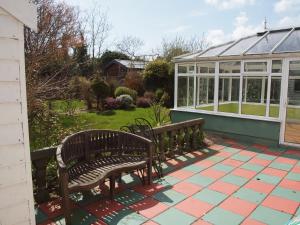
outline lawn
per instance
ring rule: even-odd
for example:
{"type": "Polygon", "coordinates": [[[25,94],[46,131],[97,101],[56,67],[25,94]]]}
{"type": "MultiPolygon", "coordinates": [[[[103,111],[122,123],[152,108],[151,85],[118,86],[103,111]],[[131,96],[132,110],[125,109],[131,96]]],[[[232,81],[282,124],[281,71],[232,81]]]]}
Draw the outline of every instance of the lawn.
{"type": "MultiPolygon", "coordinates": [[[[265,105],[251,104],[247,103],[247,104],[242,103],[242,114],[264,116],[266,111],[266,107],[265,105]]],[[[230,103],[226,104],[223,104],[219,105],[219,112],[238,113],[238,103],[230,103]]],[[[299,120],[300,118],[300,109],[294,108],[288,108],[288,118],[291,119],[295,119],[299,120]]],[[[277,106],[271,106],[270,109],[270,117],[278,118],[279,114],[279,107],[277,106]]],[[[213,111],[213,107],[214,106],[210,105],[209,106],[197,107],[197,109],[202,110],[213,111]]]]}

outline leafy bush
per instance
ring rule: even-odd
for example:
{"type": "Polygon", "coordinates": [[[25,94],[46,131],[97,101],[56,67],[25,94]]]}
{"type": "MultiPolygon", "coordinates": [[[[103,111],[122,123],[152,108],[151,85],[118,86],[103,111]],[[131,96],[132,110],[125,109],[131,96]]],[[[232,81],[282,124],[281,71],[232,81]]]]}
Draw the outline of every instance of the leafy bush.
{"type": "Polygon", "coordinates": [[[133,102],[133,98],[129,95],[121,95],[117,97],[117,100],[120,105],[120,108],[125,109],[129,109],[134,108],[133,102]]]}
{"type": "Polygon", "coordinates": [[[160,101],[164,93],[163,89],[159,89],[161,88],[157,89],[155,92],[155,95],[156,101],[160,101]]]}
{"type": "Polygon", "coordinates": [[[109,97],[105,99],[104,102],[104,108],[107,110],[111,110],[118,109],[120,106],[120,102],[116,99],[112,97],[109,97]]]}
{"type": "Polygon", "coordinates": [[[139,72],[135,71],[130,71],[126,74],[125,79],[125,86],[134,90],[137,91],[138,95],[141,96],[143,95],[144,91],[143,77],[142,76],[139,72]]]}
{"type": "Polygon", "coordinates": [[[136,103],[137,107],[146,108],[150,107],[151,101],[151,99],[143,97],[138,97],[136,103]]]}
{"type": "Polygon", "coordinates": [[[151,101],[155,100],[155,93],[150,91],[146,91],[144,94],[144,97],[150,99],[151,101]]]}
{"type": "Polygon", "coordinates": [[[70,87],[71,92],[75,93],[74,94],[73,98],[74,97],[85,100],[88,110],[92,108],[93,97],[91,87],[91,81],[84,77],[78,76],[76,76],[71,80],[69,85],[70,87]]]}
{"type": "Polygon", "coordinates": [[[92,89],[96,97],[97,101],[97,108],[98,110],[102,110],[103,103],[103,99],[109,96],[110,92],[110,88],[108,84],[103,80],[99,78],[96,78],[93,82],[91,86],[92,89]]]}
{"type": "Polygon", "coordinates": [[[137,97],[137,91],[131,89],[126,87],[121,87],[123,86],[116,88],[115,93],[115,97],[118,97],[122,95],[127,95],[132,96],[130,97],[134,100],[132,101],[135,101],[137,97]]]}
{"type": "Polygon", "coordinates": [[[164,92],[160,99],[161,104],[162,104],[166,107],[168,107],[170,102],[170,97],[168,93],[166,92],[164,92]]]}

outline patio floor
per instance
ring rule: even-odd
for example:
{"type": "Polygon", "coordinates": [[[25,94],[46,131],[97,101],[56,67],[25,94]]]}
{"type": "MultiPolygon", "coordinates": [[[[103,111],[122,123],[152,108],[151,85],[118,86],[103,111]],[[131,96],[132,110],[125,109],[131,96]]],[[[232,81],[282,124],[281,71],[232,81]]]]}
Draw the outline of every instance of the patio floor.
{"type": "MultiPolygon", "coordinates": [[[[83,194],[79,193],[73,196],[74,206],[73,224],[91,225],[114,224],[135,225],[142,224],[153,225],[157,224],[168,225],[183,225],[188,224],[207,225],[211,224],[220,225],[233,225],[237,224],[250,225],[284,225],[292,218],[300,214],[300,150],[289,148],[277,148],[254,144],[237,143],[235,140],[223,139],[219,143],[204,149],[180,156],[175,160],[170,160],[164,164],[165,173],[168,172],[163,179],[154,181],[153,186],[141,186],[138,176],[132,175],[123,176],[123,182],[119,187],[114,201],[109,201],[107,197],[107,186],[97,190],[83,194]]],[[[36,210],[37,224],[64,224],[64,220],[61,214],[60,199],[40,205],[36,210]]]]}

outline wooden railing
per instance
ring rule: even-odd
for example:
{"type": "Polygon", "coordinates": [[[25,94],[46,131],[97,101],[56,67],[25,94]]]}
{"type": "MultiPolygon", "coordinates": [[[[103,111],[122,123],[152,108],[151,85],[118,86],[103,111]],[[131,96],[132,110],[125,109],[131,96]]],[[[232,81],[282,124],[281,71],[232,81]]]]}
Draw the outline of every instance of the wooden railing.
{"type": "MultiPolygon", "coordinates": [[[[202,128],[204,121],[203,119],[196,119],[177,123],[171,124],[159,127],[153,129],[155,135],[158,141],[157,149],[159,154],[160,159],[163,161],[181,154],[198,149],[202,144],[203,137],[202,128]]],[[[58,180],[56,175],[53,171],[55,168],[56,162],[55,164],[56,147],[50,147],[31,152],[31,157],[33,168],[33,175],[34,191],[35,199],[37,203],[41,203],[47,201],[49,198],[49,193],[53,188],[57,190],[58,184],[58,180]],[[49,176],[49,166],[55,167],[52,170],[52,176],[49,176]]]]}

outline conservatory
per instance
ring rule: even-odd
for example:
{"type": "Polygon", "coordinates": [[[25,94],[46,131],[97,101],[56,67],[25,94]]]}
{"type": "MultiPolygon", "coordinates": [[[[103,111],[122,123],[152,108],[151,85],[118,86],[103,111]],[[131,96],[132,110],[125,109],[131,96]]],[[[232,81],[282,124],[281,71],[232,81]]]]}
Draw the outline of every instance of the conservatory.
{"type": "Polygon", "coordinates": [[[240,138],[252,139],[275,144],[286,144],[300,146],[300,27],[273,30],[269,30],[220,45],[211,47],[203,51],[184,55],[174,58],[175,66],[175,91],[174,95],[175,105],[172,111],[172,120],[176,122],[188,119],[201,117],[206,119],[205,130],[220,132],[240,138]]]}

